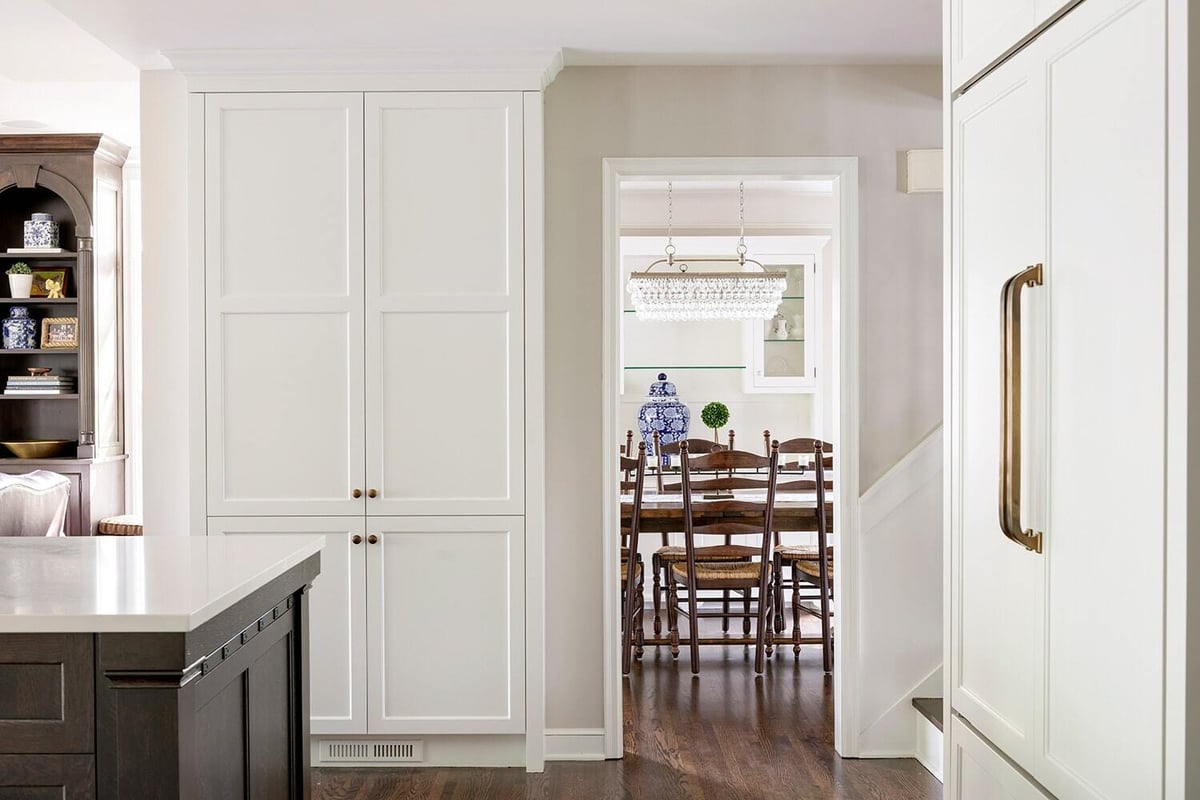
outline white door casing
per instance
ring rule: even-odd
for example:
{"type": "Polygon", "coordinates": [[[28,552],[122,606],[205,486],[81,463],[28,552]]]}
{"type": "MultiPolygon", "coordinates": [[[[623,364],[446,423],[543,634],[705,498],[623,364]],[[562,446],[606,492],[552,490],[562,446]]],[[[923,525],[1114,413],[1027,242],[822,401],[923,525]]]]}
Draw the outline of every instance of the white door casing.
{"type": "Polygon", "coordinates": [[[362,94],[292,94],[207,95],[205,114],[205,234],[208,515],[343,515],[364,513],[364,501],[351,496],[364,483],[363,418],[362,94]]]}
{"type": "Polygon", "coordinates": [[[525,562],[523,517],[407,517],[369,518],[367,531],[378,539],[368,546],[368,732],[411,734],[462,733],[521,733],[525,731],[525,562]]]}
{"type": "Polygon", "coordinates": [[[367,93],[366,98],[366,287],[367,483],[378,495],[368,500],[369,514],[521,514],[524,510],[524,320],[523,99],[520,93],[367,93]]]}
{"type": "Polygon", "coordinates": [[[325,546],[321,553],[321,570],[309,591],[310,721],[312,734],[363,734],[367,732],[366,657],[366,544],[363,540],[365,520],[360,517],[321,518],[209,518],[208,535],[260,535],[309,533],[325,535],[325,546]],[[357,545],[353,540],[354,536],[361,537],[357,545]]]}

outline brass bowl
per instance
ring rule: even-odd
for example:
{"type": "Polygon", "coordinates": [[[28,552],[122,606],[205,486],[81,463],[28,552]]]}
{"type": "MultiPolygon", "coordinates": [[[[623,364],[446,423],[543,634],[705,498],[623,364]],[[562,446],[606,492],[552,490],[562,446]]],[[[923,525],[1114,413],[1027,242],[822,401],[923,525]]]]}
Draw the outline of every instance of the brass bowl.
{"type": "Polygon", "coordinates": [[[73,443],[71,440],[32,440],[30,441],[0,441],[0,445],[2,445],[14,454],[17,458],[32,459],[49,458],[59,455],[73,443]]]}

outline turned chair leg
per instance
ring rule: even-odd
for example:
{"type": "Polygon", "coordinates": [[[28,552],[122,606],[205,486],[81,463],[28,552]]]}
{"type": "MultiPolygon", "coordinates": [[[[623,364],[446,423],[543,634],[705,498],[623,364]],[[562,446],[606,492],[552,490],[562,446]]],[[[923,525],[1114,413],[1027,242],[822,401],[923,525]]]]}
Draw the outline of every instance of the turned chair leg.
{"type": "Polygon", "coordinates": [[[751,592],[745,589],[743,600],[743,611],[745,615],[743,618],[743,635],[748,636],[751,632],[751,592]]]}
{"type": "Polygon", "coordinates": [[[689,579],[687,588],[688,592],[689,615],[689,642],[691,670],[694,676],[699,674],[698,612],[695,582],[689,579]]]}
{"type": "Polygon", "coordinates": [[[723,610],[722,625],[722,632],[729,632],[730,622],[729,616],[730,612],[730,598],[731,594],[729,590],[722,590],[722,606],[723,610]]]}
{"type": "Polygon", "coordinates": [[[773,612],[774,628],[777,633],[782,633],[785,627],[785,622],[783,610],[782,563],[782,554],[776,553],[773,559],[772,573],[773,577],[773,612]]]}
{"type": "Polygon", "coordinates": [[[644,571],[643,576],[638,582],[636,599],[637,601],[635,608],[635,624],[633,640],[635,646],[634,651],[635,658],[641,659],[644,653],[644,571]]]}
{"type": "Polygon", "coordinates": [[[791,561],[792,597],[793,635],[793,649],[795,657],[799,658],[801,647],[801,638],[802,638],[800,621],[801,617],[800,598],[800,583],[798,576],[797,561],[791,561]]]}
{"type": "Polygon", "coordinates": [[[659,557],[656,553],[652,558],[653,584],[653,606],[654,610],[653,621],[654,634],[657,637],[661,635],[662,628],[661,617],[661,603],[663,587],[660,578],[660,570],[664,569],[659,557]]]}
{"type": "Polygon", "coordinates": [[[678,587],[672,575],[668,584],[669,597],[667,610],[670,651],[672,658],[677,659],[680,652],[680,638],[678,629],[679,615],[678,606],[679,602],[678,587]]]}

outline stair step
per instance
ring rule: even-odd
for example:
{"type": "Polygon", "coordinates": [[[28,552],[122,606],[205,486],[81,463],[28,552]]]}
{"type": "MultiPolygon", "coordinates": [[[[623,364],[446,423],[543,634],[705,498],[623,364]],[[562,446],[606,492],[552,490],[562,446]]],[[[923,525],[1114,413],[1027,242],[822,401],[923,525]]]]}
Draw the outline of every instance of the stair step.
{"type": "Polygon", "coordinates": [[[933,724],[939,731],[943,730],[943,698],[937,697],[933,698],[913,698],[912,703],[915,709],[933,724]]]}

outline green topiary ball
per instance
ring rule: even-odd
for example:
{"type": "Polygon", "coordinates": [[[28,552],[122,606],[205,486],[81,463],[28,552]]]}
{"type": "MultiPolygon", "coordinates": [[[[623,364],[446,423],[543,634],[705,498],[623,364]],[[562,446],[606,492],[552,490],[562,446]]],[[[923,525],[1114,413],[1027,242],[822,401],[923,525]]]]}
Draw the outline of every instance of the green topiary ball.
{"type": "Polygon", "coordinates": [[[729,422],[730,414],[728,407],[720,402],[714,401],[705,405],[701,412],[701,419],[704,425],[709,428],[714,430],[725,426],[729,422]]]}

